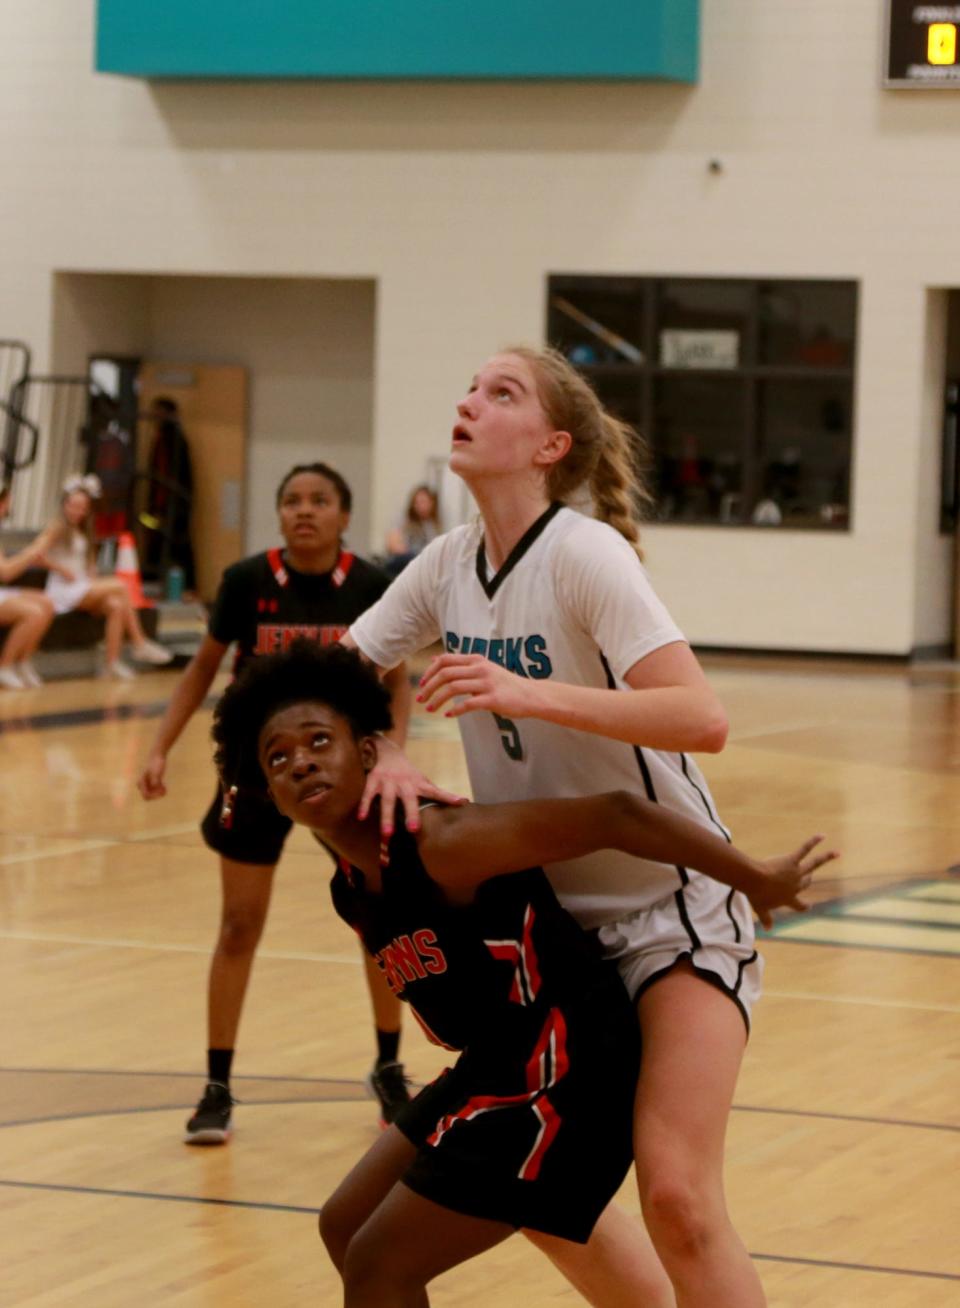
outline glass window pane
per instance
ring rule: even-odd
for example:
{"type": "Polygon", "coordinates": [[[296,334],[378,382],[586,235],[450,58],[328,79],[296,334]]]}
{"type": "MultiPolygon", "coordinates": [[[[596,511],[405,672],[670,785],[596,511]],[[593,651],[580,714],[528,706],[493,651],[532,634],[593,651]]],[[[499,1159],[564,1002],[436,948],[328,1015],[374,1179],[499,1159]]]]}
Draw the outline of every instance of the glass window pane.
{"type": "Polygon", "coordinates": [[[746,413],[746,383],[738,377],[672,376],[657,377],[655,386],[653,430],[650,434],[655,468],[655,486],[660,518],[665,521],[735,522],[743,519],[743,490],[746,413]]]}
{"type": "Polygon", "coordinates": [[[550,278],[548,301],[548,340],[578,367],[599,364],[637,365],[645,362],[643,349],[644,303],[644,282],[634,278],[558,278],[550,278]]]}
{"type": "Polygon", "coordinates": [[[852,368],[856,317],[856,284],[849,282],[796,282],[778,281],[761,283],[759,290],[758,361],[763,364],[797,367],[826,368],[852,368]]]}
{"type": "Polygon", "coordinates": [[[607,409],[616,417],[640,431],[643,423],[643,379],[639,374],[610,369],[585,367],[581,369],[607,409]]]}
{"type": "Polygon", "coordinates": [[[805,527],[847,527],[849,519],[849,495],[852,418],[852,382],[842,380],[810,378],[767,380],[759,386],[760,458],[759,502],[752,508],[752,520],[774,525],[805,527]]]}
{"type": "Polygon", "coordinates": [[[703,280],[668,280],[658,283],[657,322],[658,363],[668,367],[701,368],[738,368],[751,361],[748,357],[748,326],[752,312],[752,283],[707,279],[703,280]]]}

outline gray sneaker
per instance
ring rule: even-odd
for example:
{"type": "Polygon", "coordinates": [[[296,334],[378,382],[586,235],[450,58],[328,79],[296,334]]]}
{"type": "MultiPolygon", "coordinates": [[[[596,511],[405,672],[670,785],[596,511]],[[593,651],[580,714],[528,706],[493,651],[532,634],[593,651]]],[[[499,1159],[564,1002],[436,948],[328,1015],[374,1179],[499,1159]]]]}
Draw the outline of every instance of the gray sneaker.
{"type": "Polygon", "coordinates": [[[395,1121],[404,1107],[410,1102],[409,1083],[406,1077],[403,1064],[395,1061],[376,1062],[367,1079],[367,1085],[379,1102],[381,1113],[381,1125],[385,1127],[395,1121]]]}
{"type": "Polygon", "coordinates": [[[141,644],[131,646],[130,652],[133,659],[140,663],[158,666],[163,666],[172,662],[174,656],[172,651],[155,641],[146,638],[141,644]]]}
{"type": "Polygon", "coordinates": [[[234,1100],[227,1086],[216,1082],[208,1083],[194,1113],[187,1123],[184,1138],[185,1143],[203,1145],[217,1145],[226,1143],[231,1135],[231,1113],[234,1100]]]}
{"type": "Polygon", "coordinates": [[[101,674],[102,679],[110,680],[131,681],[136,679],[136,674],[132,668],[118,659],[112,663],[106,664],[101,674]]]}

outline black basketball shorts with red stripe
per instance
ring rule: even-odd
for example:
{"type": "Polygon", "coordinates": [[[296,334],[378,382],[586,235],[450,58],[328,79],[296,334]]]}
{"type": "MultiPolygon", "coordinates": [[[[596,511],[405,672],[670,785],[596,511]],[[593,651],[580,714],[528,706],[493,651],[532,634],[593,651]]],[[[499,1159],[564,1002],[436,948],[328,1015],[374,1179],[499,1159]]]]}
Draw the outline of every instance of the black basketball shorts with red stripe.
{"type": "Polygon", "coordinates": [[[639,1064],[640,1039],[636,1013],[616,972],[605,965],[597,982],[585,994],[548,1010],[533,1043],[518,1050],[502,1032],[471,1046],[454,1065],[423,1090],[395,1123],[419,1151],[402,1179],[413,1191],[451,1210],[585,1243],[602,1211],[618,1191],[632,1163],[632,1115],[639,1064]]]}

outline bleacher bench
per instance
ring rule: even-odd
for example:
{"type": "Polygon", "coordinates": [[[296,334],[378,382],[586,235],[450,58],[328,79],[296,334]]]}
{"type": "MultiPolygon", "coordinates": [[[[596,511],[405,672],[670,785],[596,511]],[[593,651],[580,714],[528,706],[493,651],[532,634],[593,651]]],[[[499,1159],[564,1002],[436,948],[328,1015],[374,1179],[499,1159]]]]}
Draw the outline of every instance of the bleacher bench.
{"type": "MultiPolygon", "coordinates": [[[[105,629],[105,618],[82,611],[73,611],[55,617],[41,644],[41,650],[57,650],[87,648],[94,646],[103,640],[105,629]]],[[[17,588],[44,589],[47,573],[45,569],[30,569],[19,577],[14,584],[17,588]]],[[[158,612],[155,608],[138,609],[140,621],[147,638],[155,638],[157,632],[158,612]]]]}

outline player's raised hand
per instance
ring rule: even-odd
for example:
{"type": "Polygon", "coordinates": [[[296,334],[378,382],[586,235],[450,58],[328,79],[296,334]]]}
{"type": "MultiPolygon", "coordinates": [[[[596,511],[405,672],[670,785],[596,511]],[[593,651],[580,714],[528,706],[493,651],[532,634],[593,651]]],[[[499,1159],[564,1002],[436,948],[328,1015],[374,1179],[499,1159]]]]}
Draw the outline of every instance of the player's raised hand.
{"type": "Polygon", "coordinates": [[[535,712],[536,684],[492,662],[481,655],[445,653],[432,659],[420,681],[416,698],[430,712],[436,712],[447,705],[445,716],[456,717],[471,711],[486,710],[514,719],[533,716],[535,712]],[[460,703],[450,703],[457,698],[460,703]]]}
{"type": "Polygon", "coordinates": [[[470,802],[467,798],[442,789],[429,780],[406,756],[396,744],[384,738],[377,740],[377,762],[369,774],[357,813],[360,820],[365,820],[375,799],[379,798],[381,834],[384,841],[388,841],[394,830],[398,803],[400,804],[407,831],[417,831],[420,825],[419,802],[421,798],[452,805],[460,805],[470,802]]]}
{"type": "Polygon", "coordinates": [[[766,875],[764,882],[749,894],[750,901],[763,927],[769,929],[773,924],[772,910],[779,907],[787,907],[797,912],[805,912],[809,905],[798,897],[808,888],[817,869],[838,856],[838,851],[818,848],[824,838],[821,834],[809,838],[791,853],[760,861],[766,875]]]}
{"type": "Polygon", "coordinates": [[[143,798],[149,800],[164,797],[167,793],[164,778],[166,762],[166,755],[154,751],[149,755],[138,779],[138,788],[143,798]]]}

